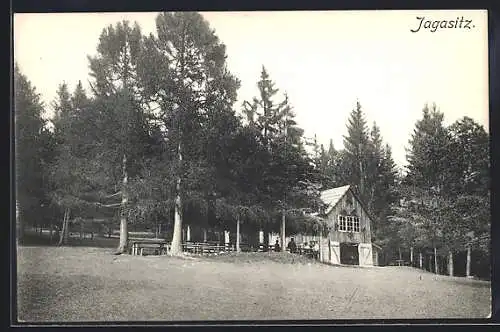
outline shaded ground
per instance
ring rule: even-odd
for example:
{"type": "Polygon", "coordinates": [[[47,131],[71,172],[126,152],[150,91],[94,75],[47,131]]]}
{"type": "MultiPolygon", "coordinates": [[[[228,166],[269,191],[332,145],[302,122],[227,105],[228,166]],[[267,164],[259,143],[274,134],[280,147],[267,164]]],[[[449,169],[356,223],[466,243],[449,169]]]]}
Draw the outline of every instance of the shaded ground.
{"type": "Polygon", "coordinates": [[[323,319],[404,318],[485,318],[490,312],[490,283],[436,275],[406,267],[362,268],[331,266],[315,263],[296,256],[278,253],[244,253],[201,258],[197,257],[177,258],[162,256],[114,256],[111,249],[80,247],[32,247],[19,247],[18,258],[18,318],[23,321],[78,321],[199,320],[323,319]]]}

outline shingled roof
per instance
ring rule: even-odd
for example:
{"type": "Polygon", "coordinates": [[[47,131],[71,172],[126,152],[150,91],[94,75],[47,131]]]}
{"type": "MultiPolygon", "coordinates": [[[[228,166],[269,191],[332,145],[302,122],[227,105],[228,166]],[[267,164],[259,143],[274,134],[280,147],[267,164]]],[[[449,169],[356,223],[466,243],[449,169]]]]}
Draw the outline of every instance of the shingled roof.
{"type": "Polygon", "coordinates": [[[321,199],[324,203],[328,205],[327,210],[326,208],[325,214],[328,214],[336,205],[350,188],[350,184],[345,186],[339,187],[326,190],[322,192],[321,193],[321,199]]]}

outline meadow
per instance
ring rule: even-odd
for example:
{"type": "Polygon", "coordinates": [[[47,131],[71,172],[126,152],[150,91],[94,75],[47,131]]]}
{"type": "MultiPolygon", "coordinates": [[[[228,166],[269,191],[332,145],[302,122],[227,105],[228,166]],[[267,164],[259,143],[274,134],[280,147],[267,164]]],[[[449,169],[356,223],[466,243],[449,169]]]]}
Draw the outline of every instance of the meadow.
{"type": "Polygon", "coordinates": [[[25,322],[168,321],[229,320],[368,319],[471,318],[486,318],[490,313],[491,295],[490,282],[438,275],[408,267],[373,267],[367,268],[325,265],[290,253],[237,253],[206,257],[189,257],[113,255],[113,248],[80,247],[19,246],[17,256],[17,287],[18,320],[25,322]]]}

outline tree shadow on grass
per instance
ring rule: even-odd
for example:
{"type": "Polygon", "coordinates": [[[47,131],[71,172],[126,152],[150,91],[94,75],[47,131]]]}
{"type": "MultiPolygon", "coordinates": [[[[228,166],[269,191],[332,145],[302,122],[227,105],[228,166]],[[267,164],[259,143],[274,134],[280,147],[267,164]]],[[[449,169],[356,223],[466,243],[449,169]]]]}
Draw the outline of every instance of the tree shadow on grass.
{"type": "MultiPolygon", "coordinates": [[[[108,248],[116,248],[119,243],[119,238],[110,238],[98,236],[94,236],[94,238],[86,238],[70,237],[65,245],[65,246],[76,247],[85,247],[108,248]]],[[[54,236],[51,240],[49,236],[36,234],[26,234],[23,239],[22,243],[19,244],[26,247],[31,246],[50,246],[54,247],[58,245],[58,237],[54,236]]]]}

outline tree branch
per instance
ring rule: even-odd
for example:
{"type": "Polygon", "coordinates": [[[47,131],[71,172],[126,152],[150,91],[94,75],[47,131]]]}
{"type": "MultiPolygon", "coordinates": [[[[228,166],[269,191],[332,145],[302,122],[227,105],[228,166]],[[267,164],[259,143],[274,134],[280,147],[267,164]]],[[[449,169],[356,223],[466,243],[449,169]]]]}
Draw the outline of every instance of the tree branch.
{"type": "Polygon", "coordinates": [[[121,206],[122,203],[107,204],[97,203],[96,203],[98,206],[103,207],[113,208],[121,206]]]}
{"type": "Polygon", "coordinates": [[[105,196],[105,198],[110,198],[121,194],[121,191],[119,191],[115,193],[110,195],[105,196]]]}

